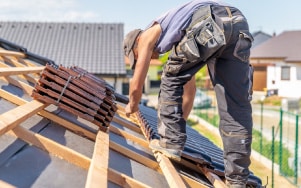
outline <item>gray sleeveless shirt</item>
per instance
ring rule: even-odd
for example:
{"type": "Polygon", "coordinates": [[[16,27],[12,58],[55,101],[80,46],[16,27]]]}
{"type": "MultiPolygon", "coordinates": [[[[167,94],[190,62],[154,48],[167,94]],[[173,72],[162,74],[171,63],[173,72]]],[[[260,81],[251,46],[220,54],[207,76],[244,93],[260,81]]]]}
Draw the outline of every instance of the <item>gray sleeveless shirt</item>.
{"type": "Polygon", "coordinates": [[[211,4],[216,5],[229,6],[229,4],[223,2],[218,0],[194,0],[173,9],[165,13],[154,20],[152,22],[146,29],[150,28],[150,27],[156,23],[160,24],[162,31],[162,32],[155,46],[155,51],[159,53],[164,53],[170,50],[174,44],[180,41],[184,34],[184,30],[189,26],[191,19],[192,15],[196,9],[197,9],[201,6],[211,4]]]}

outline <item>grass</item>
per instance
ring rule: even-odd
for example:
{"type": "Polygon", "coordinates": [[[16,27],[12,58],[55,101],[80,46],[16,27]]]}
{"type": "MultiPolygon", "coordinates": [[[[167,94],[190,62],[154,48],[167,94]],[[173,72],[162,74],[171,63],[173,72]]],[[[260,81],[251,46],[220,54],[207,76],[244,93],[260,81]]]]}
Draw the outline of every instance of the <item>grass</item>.
{"type": "MultiPolygon", "coordinates": [[[[267,188],[273,188],[271,181],[271,176],[272,172],[271,169],[266,168],[261,162],[254,158],[253,157],[252,162],[250,168],[253,173],[262,180],[262,185],[267,185],[267,188]],[[266,178],[269,177],[268,179],[266,178]]],[[[212,142],[217,146],[221,148],[222,148],[222,143],[221,139],[219,135],[209,130],[207,126],[203,126],[198,123],[198,122],[190,120],[188,120],[187,123],[189,125],[195,130],[199,132],[200,134],[204,135],[212,142]]],[[[286,178],[277,174],[275,174],[274,182],[275,188],[278,187],[295,188],[296,186],[290,181],[286,178]]]]}
{"type": "MultiPolygon", "coordinates": [[[[253,136],[252,149],[260,153],[260,141],[262,138],[262,151],[261,155],[262,155],[271,160],[272,160],[272,154],[274,157],[274,162],[278,164],[279,164],[280,153],[279,150],[280,145],[279,141],[275,141],[274,144],[274,154],[273,153],[272,150],[272,141],[270,141],[264,138],[260,132],[256,130],[253,130],[253,136]]],[[[217,146],[221,147],[222,145],[221,139],[214,134],[215,133],[208,132],[208,130],[204,130],[201,126],[198,126],[198,123],[194,121],[190,120],[187,121],[188,125],[189,125],[194,129],[200,133],[204,135],[217,146]]],[[[281,172],[286,176],[293,176],[294,174],[294,170],[289,168],[288,160],[292,155],[287,148],[283,147],[282,148],[282,161],[281,172]]],[[[218,115],[209,115],[205,113],[197,112],[196,115],[204,119],[211,124],[216,127],[218,127],[219,118],[218,115]]]]}

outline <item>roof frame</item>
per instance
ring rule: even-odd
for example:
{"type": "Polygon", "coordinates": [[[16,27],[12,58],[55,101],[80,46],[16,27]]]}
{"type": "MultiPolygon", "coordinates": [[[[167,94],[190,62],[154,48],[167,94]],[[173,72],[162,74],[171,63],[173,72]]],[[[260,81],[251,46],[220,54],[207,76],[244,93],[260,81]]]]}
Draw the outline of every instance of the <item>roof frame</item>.
{"type": "MultiPolygon", "coordinates": [[[[0,97],[20,106],[12,110],[0,115],[1,119],[0,124],[0,135],[7,132],[23,140],[52,154],[59,156],[68,161],[89,171],[86,186],[87,187],[93,187],[94,185],[105,184],[107,180],[111,181],[121,186],[148,187],[148,186],[108,167],[108,152],[110,148],[144,165],[161,173],[163,173],[168,183],[172,187],[194,186],[201,187],[208,187],[184,175],[178,173],[169,159],[159,153],[154,154],[157,162],[150,158],[141,155],[128,149],[109,139],[109,133],[100,131],[96,132],[86,129],[64,119],[57,115],[50,112],[45,109],[48,105],[35,100],[29,102],[0,88],[0,97]],[[37,114],[49,119],[80,135],[95,141],[95,145],[92,159],[86,157],[79,153],[68,148],[41,135],[28,130],[18,125],[23,121],[34,114],[37,114]],[[19,115],[15,119],[15,114],[19,115]],[[102,178],[98,177],[101,173],[102,178]]],[[[0,79],[1,79],[24,90],[27,94],[31,94],[34,88],[26,83],[15,79],[10,76],[31,74],[34,77],[28,76],[24,76],[25,80],[29,81],[42,71],[45,67],[23,67],[15,58],[24,57],[14,53],[12,64],[18,67],[7,67],[6,64],[0,63],[0,79]]],[[[117,123],[139,134],[143,134],[137,115],[125,116],[124,104],[118,104],[118,110],[112,121],[117,123]]],[[[148,141],[128,133],[117,127],[111,124],[109,131],[134,142],[145,148],[148,153],[152,152],[148,148],[148,141]]],[[[195,169],[196,165],[182,159],[184,165],[198,172],[205,172],[201,169],[195,169]]],[[[1,58],[7,61],[9,57],[1,58]]],[[[4,55],[0,51],[0,56],[4,55]]]]}

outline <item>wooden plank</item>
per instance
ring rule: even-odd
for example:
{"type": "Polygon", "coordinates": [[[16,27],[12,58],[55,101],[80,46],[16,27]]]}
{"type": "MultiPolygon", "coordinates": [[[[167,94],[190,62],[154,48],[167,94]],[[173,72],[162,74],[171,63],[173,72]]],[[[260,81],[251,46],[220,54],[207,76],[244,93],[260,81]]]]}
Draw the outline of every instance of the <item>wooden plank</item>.
{"type": "Polygon", "coordinates": [[[34,88],[31,86],[21,81],[18,81],[8,76],[4,77],[0,77],[0,79],[2,79],[13,85],[22,89],[23,91],[29,95],[31,95],[34,88]]]}
{"type": "Polygon", "coordinates": [[[71,122],[50,112],[46,111],[48,110],[43,110],[38,113],[38,114],[66,128],[72,131],[77,134],[87,138],[91,140],[95,141],[96,137],[96,133],[86,129],[82,128],[82,127],[71,122]]]}
{"type": "Polygon", "coordinates": [[[0,181],[0,187],[3,188],[16,188],[16,187],[8,183],[1,180],[0,181]]]}
{"type": "Polygon", "coordinates": [[[180,174],[184,181],[188,186],[188,187],[195,188],[208,188],[208,186],[203,184],[201,184],[201,183],[182,174],[180,174]]]}
{"type": "Polygon", "coordinates": [[[215,174],[211,172],[206,168],[204,168],[199,164],[197,164],[197,166],[203,173],[215,188],[227,188],[227,187],[224,181],[223,181],[215,174]]]}
{"type": "Polygon", "coordinates": [[[115,115],[116,116],[114,116],[112,121],[117,123],[127,128],[140,134],[142,134],[142,132],[140,128],[135,124],[129,121],[125,120],[120,117],[115,115]]]}
{"type": "Polygon", "coordinates": [[[181,188],[186,187],[186,186],[183,180],[180,176],[176,169],[174,167],[169,159],[162,154],[158,152],[154,154],[160,166],[167,181],[170,187],[175,188],[181,188]]]}
{"type": "Polygon", "coordinates": [[[12,129],[30,117],[47,106],[47,104],[44,104],[39,102],[35,100],[32,101],[27,103],[23,105],[17,107],[0,115],[0,135],[1,135],[12,129]]]}
{"type": "MultiPolygon", "coordinates": [[[[96,138],[96,135],[90,131],[84,129],[62,118],[44,110],[41,110],[39,114],[57,123],[62,125],[67,128],[75,132],[78,132],[87,137],[93,140],[97,139],[96,138]]],[[[112,141],[110,141],[110,147],[118,152],[131,158],[139,162],[144,165],[156,170],[158,170],[158,164],[154,161],[144,156],[138,154],[112,141]]],[[[9,97],[14,101],[15,101],[19,104],[23,104],[25,101],[21,99],[18,100],[16,96],[11,96],[6,92],[2,90],[2,92],[0,89],[0,95],[3,96],[9,96],[8,99],[9,97]]],[[[139,140],[137,137],[136,139],[132,141],[136,141],[139,140]]],[[[140,141],[137,142],[141,142],[141,139],[140,141]]]]}
{"type": "MultiPolygon", "coordinates": [[[[19,62],[18,61],[15,57],[11,57],[9,58],[7,57],[3,57],[4,61],[8,62],[16,67],[27,67],[27,66],[19,62]]],[[[26,74],[22,74],[22,75],[24,78],[25,79],[34,84],[36,84],[38,80],[39,76],[39,74],[35,73],[36,74],[32,74],[32,76],[37,76],[36,78],[32,77],[31,76],[26,74]]],[[[21,76],[20,74],[19,76],[21,76]]]]}
{"type": "MultiPolygon", "coordinates": [[[[41,110],[39,114],[53,121],[78,134],[88,138],[92,140],[96,140],[96,135],[92,132],[81,127],[58,116],[52,113],[45,110],[41,110]]],[[[142,139],[138,137],[136,137],[130,134],[111,125],[109,130],[123,137],[139,144],[147,149],[148,145],[147,141],[142,139]]],[[[14,102],[15,104],[20,105],[27,103],[25,100],[9,93],[1,89],[0,90],[0,95],[1,97],[14,102]]],[[[120,185],[131,185],[134,183],[130,183],[126,181],[131,181],[127,178],[124,178],[123,175],[118,175],[116,178],[114,174],[114,177],[111,177],[111,181],[117,181],[119,186],[120,185]],[[119,183],[122,182],[124,183],[119,183]]],[[[186,176],[181,174],[181,176],[187,184],[191,187],[207,187],[196,181],[186,176]]],[[[198,171],[202,173],[198,168],[196,170],[195,165],[196,164],[191,164],[189,162],[185,162],[186,166],[190,168],[198,171]],[[187,165],[186,163],[190,164],[187,165]]],[[[127,150],[120,150],[122,151],[117,151],[122,153],[127,153],[127,150]]],[[[153,170],[156,170],[161,173],[161,172],[157,167],[153,170]]],[[[139,182],[135,182],[139,184],[135,187],[140,186],[139,182]]],[[[182,164],[186,161],[182,159],[182,164]]],[[[136,155],[134,153],[133,155],[134,157],[136,155]]],[[[147,166],[149,165],[145,164],[143,165],[147,166]]],[[[135,160],[135,157],[134,158],[133,160],[135,160]]],[[[141,159],[144,161],[146,160],[141,159]]],[[[118,149],[118,147],[115,148],[118,149]]],[[[110,180],[110,175],[109,178],[110,180]]]]}
{"type": "Polygon", "coordinates": [[[104,187],[104,188],[108,186],[107,181],[108,183],[108,178],[109,158],[109,136],[108,132],[98,131],[95,142],[93,156],[90,165],[89,169],[86,183],[85,187],[88,188],[93,188],[104,187]]]}
{"type": "Polygon", "coordinates": [[[112,183],[113,182],[122,187],[126,187],[141,188],[151,188],[151,187],[140,182],[124,174],[120,173],[115,170],[111,169],[109,169],[109,179],[112,183]]]}
{"type": "MultiPolygon", "coordinates": [[[[37,80],[33,78],[28,75],[16,75],[22,79],[28,80],[29,81],[35,84],[37,81],[37,80]]],[[[11,68],[11,67],[3,63],[0,63],[0,67],[11,68]]],[[[7,62],[11,62],[10,63],[13,61],[11,59],[7,58],[4,59],[6,60],[10,60],[7,62]]],[[[15,63],[11,63],[13,64],[15,64],[15,63]]],[[[1,60],[3,60],[2,58],[1,60]]],[[[24,65],[23,66],[24,68],[24,65]]]]}
{"type": "MultiPolygon", "coordinates": [[[[91,165],[91,159],[79,153],[49,139],[43,136],[38,134],[31,131],[29,131],[22,127],[18,126],[8,133],[19,138],[30,144],[31,144],[55,156],[58,156],[73,164],[85,169],[88,170],[91,165]]],[[[137,181],[132,178],[114,170],[109,168],[108,171],[108,180],[115,183],[119,185],[126,185],[123,187],[127,187],[127,185],[130,185],[130,187],[146,188],[150,187],[138,181],[137,181]]],[[[6,187],[9,188],[11,187],[6,187]]]]}
{"type": "Polygon", "coordinates": [[[19,52],[11,51],[0,49],[0,56],[9,56],[20,57],[25,58],[26,57],[24,53],[19,52]]]}
{"type": "Polygon", "coordinates": [[[110,131],[118,135],[122,136],[122,137],[130,140],[142,146],[146,149],[149,149],[149,145],[147,141],[144,139],[140,138],[120,129],[111,124],[109,128],[110,131]]]}
{"type": "Polygon", "coordinates": [[[69,162],[81,167],[85,169],[88,169],[90,165],[90,159],[87,157],[73,150],[54,141],[41,135],[28,130],[20,126],[17,126],[11,131],[9,133],[23,140],[28,143],[33,145],[47,152],[51,153],[64,159],[69,162]]]}
{"type": "Polygon", "coordinates": [[[6,76],[15,75],[24,74],[37,73],[41,72],[44,68],[45,67],[12,67],[8,68],[0,68],[0,76],[6,76]]]}
{"type": "Polygon", "coordinates": [[[136,161],[150,168],[160,172],[160,168],[158,164],[158,163],[153,160],[149,158],[139,154],[121,145],[116,143],[116,142],[110,140],[110,148],[126,156],[131,159],[136,161]]]}

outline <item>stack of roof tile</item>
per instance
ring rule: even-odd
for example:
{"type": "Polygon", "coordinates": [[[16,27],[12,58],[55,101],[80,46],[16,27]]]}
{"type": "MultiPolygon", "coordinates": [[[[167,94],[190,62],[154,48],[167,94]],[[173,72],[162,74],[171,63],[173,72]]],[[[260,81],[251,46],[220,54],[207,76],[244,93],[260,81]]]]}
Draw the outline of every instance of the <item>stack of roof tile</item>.
{"type": "Polygon", "coordinates": [[[78,67],[72,67],[68,68],[61,66],[57,67],[49,64],[47,64],[32,94],[35,99],[46,103],[53,104],[71,113],[89,121],[99,126],[101,130],[106,131],[116,111],[117,111],[116,100],[114,93],[114,89],[103,80],[78,67]]]}

